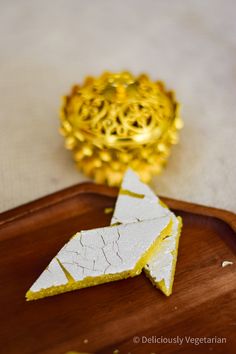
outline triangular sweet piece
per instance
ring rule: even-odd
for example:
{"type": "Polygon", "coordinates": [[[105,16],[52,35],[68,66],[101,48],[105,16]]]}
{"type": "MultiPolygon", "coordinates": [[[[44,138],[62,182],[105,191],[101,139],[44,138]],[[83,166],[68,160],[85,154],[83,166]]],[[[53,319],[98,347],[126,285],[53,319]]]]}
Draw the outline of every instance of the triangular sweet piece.
{"type": "Polygon", "coordinates": [[[114,213],[112,217],[111,224],[122,223],[122,224],[129,223],[137,221],[144,220],[165,216],[170,214],[169,209],[164,207],[163,206],[159,199],[151,189],[147,185],[140,181],[136,173],[132,170],[128,169],[124,176],[119,193],[116,203],[114,213]]]}
{"type": "Polygon", "coordinates": [[[32,300],[58,294],[64,292],[95,285],[124,278],[135,276],[141,273],[143,267],[148,261],[157,248],[161,240],[170,233],[172,222],[169,215],[160,219],[147,220],[140,222],[94,229],[77,233],[59,252],[29,290],[26,295],[27,300],[32,300]]]}
{"type": "Polygon", "coordinates": [[[158,287],[164,294],[168,296],[171,294],[173,285],[178,249],[179,239],[182,225],[182,221],[180,217],[177,218],[159,198],[155,194],[147,185],[140,181],[138,176],[130,169],[128,169],[124,177],[116,203],[114,213],[110,224],[120,224],[151,219],[154,218],[162,218],[167,216],[171,217],[173,224],[172,229],[168,237],[163,240],[160,246],[153,254],[151,258],[145,266],[144,270],[154,285],[158,287]]]}

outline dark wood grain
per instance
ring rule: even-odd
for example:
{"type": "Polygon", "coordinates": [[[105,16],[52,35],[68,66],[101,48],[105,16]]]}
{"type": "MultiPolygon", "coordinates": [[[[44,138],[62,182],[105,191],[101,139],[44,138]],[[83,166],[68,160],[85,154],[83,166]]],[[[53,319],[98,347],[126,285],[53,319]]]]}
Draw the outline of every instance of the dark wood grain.
{"type": "Polygon", "coordinates": [[[180,245],[173,296],[167,298],[154,288],[144,275],[134,278],[81,290],[32,302],[25,302],[25,293],[52,258],[75,231],[108,225],[111,216],[104,213],[104,208],[114,206],[118,189],[90,184],[82,184],[54,194],[7,212],[0,215],[0,295],[1,312],[0,352],[11,354],[63,354],[71,350],[103,354],[113,353],[114,349],[119,349],[120,353],[144,354],[152,353],[236,353],[236,239],[235,235],[236,225],[236,216],[232,213],[221,210],[163,198],[167,204],[183,217],[184,225],[180,245]],[[137,344],[133,343],[133,336],[138,336],[142,342],[147,337],[165,338],[188,337],[226,337],[226,344],[209,344],[191,345],[184,341],[183,345],[173,344],[141,343],[137,344]],[[235,263],[222,269],[221,264],[226,259],[235,263]],[[86,338],[89,343],[83,343],[86,338]]]}

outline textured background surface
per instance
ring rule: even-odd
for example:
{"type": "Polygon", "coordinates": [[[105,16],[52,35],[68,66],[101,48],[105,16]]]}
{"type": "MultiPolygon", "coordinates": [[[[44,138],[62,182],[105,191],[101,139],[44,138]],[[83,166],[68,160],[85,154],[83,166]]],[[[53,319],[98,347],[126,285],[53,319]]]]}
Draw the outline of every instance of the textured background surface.
{"type": "Polygon", "coordinates": [[[76,183],[86,180],[84,176],[76,171],[69,153],[63,149],[63,140],[58,134],[58,109],[61,95],[68,92],[72,83],[79,82],[88,74],[98,75],[106,69],[117,71],[127,68],[136,74],[146,71],[155,79],[164,79],[169,87],[176,90],[178,98],[183,104],[183,115],[185,127],[181,134],[181,143],[174,149],[167,168],[161,176],[154,178],[153,185],[158,193],[166,196],[236,211],[236,162],[235,158],[236,144],[235,134],[236,130],[236,65],[236,2],[227,0],[180,0],[176,1],[126,0],[74,1],[68,0],[14,1],[0,0],[1,11],[0,16],[0,104],[0,211],[5,210],[76,183]]]}

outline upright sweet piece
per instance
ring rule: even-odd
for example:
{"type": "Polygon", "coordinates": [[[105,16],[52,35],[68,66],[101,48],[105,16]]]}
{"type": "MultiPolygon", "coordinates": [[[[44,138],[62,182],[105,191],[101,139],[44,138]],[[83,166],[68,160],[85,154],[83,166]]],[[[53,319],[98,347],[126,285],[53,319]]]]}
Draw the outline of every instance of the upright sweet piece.
{"type": "Polygon", "coordinates": [[[110,224],[122,224],[151,219],[154,218],[160,218],[160,220],[164,217],[169,216],[173,221],[171,232],[165,237],[160,245],[154,252],[144,268],[145,272],[155,286],[157,286],[168,297],[172,292],[178,249],[179,240],[182,224],[182,220],[180,217],[176,217],[164,204],[147,185],[140,181],[138,176],[130,169],[128,169],[124,177],[116,203],[114,213],[110,224]]]}
{"type": "Polygon", "coordinates": [[[158,249],[156,249],[146,265],[145,264],[144,270],[146,274],[154,285],[156,286],[167,296],[171,295],[173,286],[175,272],[178,253],[178,248],[182,225],[182,221],[181,217],[177,217],[173,214],[172,219],[173,223],[171,232],[168,236],[164,237],[158,249]]]}
{"type": "Polygon", "coordinates": [[[82,231],[73,236],[70,240],[59,252],[52,260],[49,265],[35,282],[26,295],[27,300],[32,300],[90,286],[96,285],[107,282],[135,276],[141,273],[142,269],[152,256],[163,238],[170,233],[171,225],[171,219],[168,215],[160,219],[155,219],[116,226],[95,229],[86,231],[82,231]]]}
{"type": "Polygon", "coordinates": [[[114,212],[112,217],[111,224],[122,223],[122,224],[135,222],[136,221],[151,219],[158,217],[159,218],[171,214],[170,210],[166,207],[163,207],[163,204],[153,191],[148,187],[145,183],[141,182],[137,174],[132,170],[128,169],[125,174],[121,185],[118,197],[116,203],[114,212]]]}

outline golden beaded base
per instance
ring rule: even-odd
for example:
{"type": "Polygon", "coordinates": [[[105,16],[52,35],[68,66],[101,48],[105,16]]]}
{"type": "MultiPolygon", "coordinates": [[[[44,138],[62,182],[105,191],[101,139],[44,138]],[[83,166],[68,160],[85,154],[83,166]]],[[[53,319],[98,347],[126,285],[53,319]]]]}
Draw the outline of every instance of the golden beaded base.
{"type": "Polygon", "coordinates": [[[61,132],[64,136],[66,148],[72,150],[77,166],[88,176],[93,178],[98,183],[104,183],[118,186],[121,182],[124,172],[128,166],[137,171],[144,182],[148,182],[153,174],[158,174],[166,163],[170,150],[171,145],[178,143],[178,130],[182,128],[183,122],[179,115],[179,105],[175,100],[174,93],[166,91],[163,82],[152,82],[147,75],[134,76],[126,71],[117,74],[105,73],[98,78],[88,77],[81,86],[75,85],[69,95],[64,97],[60,115],[61,121],[61,132]]]}

